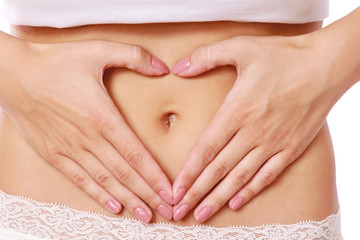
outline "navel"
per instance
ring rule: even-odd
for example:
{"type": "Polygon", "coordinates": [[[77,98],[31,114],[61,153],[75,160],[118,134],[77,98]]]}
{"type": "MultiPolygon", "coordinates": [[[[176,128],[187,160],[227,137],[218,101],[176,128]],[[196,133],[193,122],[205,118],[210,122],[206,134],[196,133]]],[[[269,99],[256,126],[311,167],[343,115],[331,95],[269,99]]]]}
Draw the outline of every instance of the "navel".
{"type": "Polygon", "coordinates": [[[163,114],[160,120],[162,125],[163,125],[163,127],[168,129],[172,127],[176,120],[177,114],[173,112],[167,112],[163,114]]]}

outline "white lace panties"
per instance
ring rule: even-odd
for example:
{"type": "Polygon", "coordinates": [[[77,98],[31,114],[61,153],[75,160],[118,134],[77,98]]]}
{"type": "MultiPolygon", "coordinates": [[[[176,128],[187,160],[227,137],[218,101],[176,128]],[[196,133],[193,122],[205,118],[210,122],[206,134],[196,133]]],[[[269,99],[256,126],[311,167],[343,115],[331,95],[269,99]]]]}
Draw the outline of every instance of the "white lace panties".
{"type": "Polygon", "coordinates": [[[120,217],[116,218],[108,217],[104,215],[91,212],[78,211],[62,205],[49,203],[41,203],[25,197],[9,195],[0,190],[0,239],[22,239],[26,240],[39,239],[68,239],[81,240],[85,239],[98,240],[127,239],[147,240],[154,239],[158,240],[173,239],[251,239],[300,240],[307,239],[336,240],[343,239],[341,232],[340,212],[329,216],[325,219],[321,221],[307,221],[289,225],[273,224],[254,227],[235,226],[220,228],[203,225],[197,225],[184,227],[166,223],[154,223],[146,224],[138,220],[120,217]]]}

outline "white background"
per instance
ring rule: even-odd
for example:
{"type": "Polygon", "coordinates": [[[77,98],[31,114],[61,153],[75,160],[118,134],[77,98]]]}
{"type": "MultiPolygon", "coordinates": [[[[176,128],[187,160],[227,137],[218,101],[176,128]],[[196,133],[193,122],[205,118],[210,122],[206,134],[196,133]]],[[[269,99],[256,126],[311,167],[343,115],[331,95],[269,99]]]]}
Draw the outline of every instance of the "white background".
{"type": "MultiPolygon", "coordinates": [[[[360,235],[359,231],[360,217],[360,128],[360,82],[351,89],[339,100],[330,113],[328,117],[328,121],[331,132],[336,156],[337,176],[337,181],[338,191],[341,208],[342,226],[343,234],[345,239],[354,239],[360,235]]],[[[360,0],[330,0],[330,16],[324,21],[324,26],[328,25],[349,13],[356,8],[360,6],[360,0]]],[[[8,25],[4,19],[0,15],[0,29],[8,33],[8,25]]],[[[1,5],[4,0],[0,0],[1,5]]],[[[360,27],[360,21],[357,25],[360,27]]]]}

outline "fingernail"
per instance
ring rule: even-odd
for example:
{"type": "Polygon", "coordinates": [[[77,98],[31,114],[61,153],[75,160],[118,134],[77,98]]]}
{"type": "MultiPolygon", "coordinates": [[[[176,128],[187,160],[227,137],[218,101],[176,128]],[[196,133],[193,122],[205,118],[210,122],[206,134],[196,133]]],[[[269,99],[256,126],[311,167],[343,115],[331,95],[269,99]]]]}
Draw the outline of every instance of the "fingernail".
{"type": "Polygon", "coordinates": [[[164,73],[168,73],[169,71],[167,67],[159,60],[153,56],[152,55],[151,63],[152,67],[158,70],[159,70],[164,73]]]}
{"type": "Polygon", "coordinates": [[[163,190],[159,192],[159,194],[163,200],[165,200],[168,204],[173,205],[173,200],[170,195],[169,193],[164,190],[163,190]]]}
{"type": "Polygon", "coordinates": [[[212,213],[212,208],[211,208],[207,206],[202,208],[198,211],[198,212],[195,217],[198,222],[203,222],[207,220],[210,216],[212,213]]]}
{"type": "Polygon", "coordinates": [[[118,213],[120,212],[121,208],[120,202],[119,204],[118,202],[111,200],[110,200],[106,202],[106,208],[113,213],[117,214],[118,213]]]}
{"type": "Polygon", "coordinates": [[[172,218],[172,212],[167,206],[161,204],[161,206],[160,204],[157,208],[157,211],[164,217],[169,220],[173,219],[172,218]]]}
{"type": "Polygon", "coordinates": [[[236,210],[241,207],[244,202],[244,198],[242,197],[236,197],[236,198],[230,201],[229,205],[232,210],[236,210]]]}
{"type": "Polygon", "coordinates": [[[138,218],[144,222],[149,223],[151,218],[149,214],[147,213],[145,209],[141,207],[138,207],[134,209],[134,213],[138,218]]]}
{"type": "Polygon", "coordinates": [[[181,187],[177,192],[174,198],[173,204],[176,205],[181,201],[184,196],[186,191],[185,188],[181,187]]]}
{"type": "Polygon", "coordinates": [[[173,73],[178,74],[190,68],[190,58],[189,56],[185,58],[179,62],[173,67],[172,71],[173,73]]]}
{"type": "Polygon", "coordinates": [[[189,204],[182,204],[176,211],[174,215],[174,220],[177,221],[183,218],[187,213],[190,209],[190,208],[189,204]]]}

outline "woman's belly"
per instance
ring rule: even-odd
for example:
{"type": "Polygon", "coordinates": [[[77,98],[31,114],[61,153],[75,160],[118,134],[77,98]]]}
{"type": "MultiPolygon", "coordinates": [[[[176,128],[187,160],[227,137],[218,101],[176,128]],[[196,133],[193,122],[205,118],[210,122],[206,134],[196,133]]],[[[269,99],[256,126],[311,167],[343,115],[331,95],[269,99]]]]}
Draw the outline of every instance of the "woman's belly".
{"type": "MultiPolygon", "coordinates": [[[[171,181],[175,179],[176,175],[190,150],[212,119],[225,97],[232,87],[236,78],[236,70],[231,65],[217,68],[206,73],[190,79],[181,78],[171,73],[160,77],[148,77],[126,69],[109,69],[104,76],[105,84],[112,98],[129,125],[156,159],[171,181]]],[[[235,212],[224,206],[207,224],[215,226],[244,225],[251,226],[275,222],[284,223],[292,223],[302,220],[320,220],[337,211],[338,206],[335,179],[334,157],[328,128],[326,123],[306,150],[293,164],[289,166],[273,184],[269,186],[250,202],[235,212]]],[[[198,46],[205,43],[218,41],[240,35],[296,35],[317,29],[322,25],[318,23],[302,25],[256,24],[228,22],[205,22],[200,23],[182,23],[118,25],[97,25],[66,29],[19,27],[12,27],[12,34],[20,38],[37,42],[53,42],[101,39],[141,45],[166,64],[170,69],[179,60],[185,57],[198,46]]],[[[38,201],[61,203],[80,210],[100,212],[110,216],[116,216],[104,209],[79,189],[69,180],[39,157],[17,131],[5,113],[1,113],[0,128],[0,188],[9,194],[29,196],[38,201]]],[[[177,224],[187,225],[196,223],[191,213],[177,224]]],[[[153,210],[153,222],[169,222],[153,210]]],[[[132,217],[132,213],[124,209],[118,216],[132,217]]]]}

